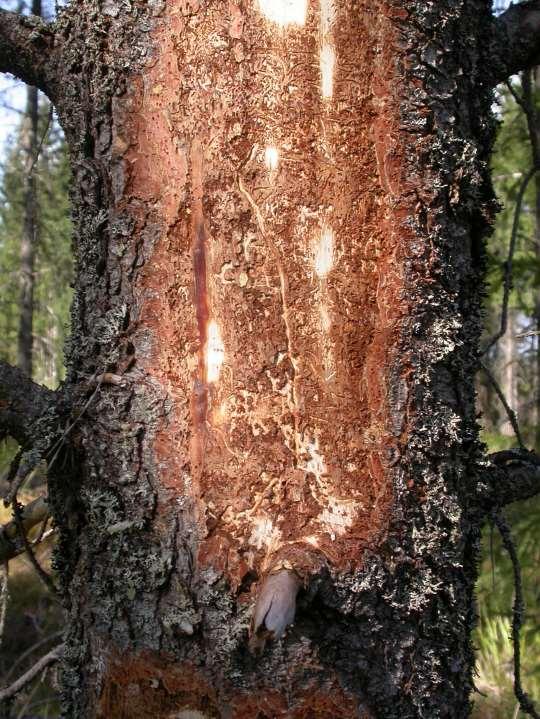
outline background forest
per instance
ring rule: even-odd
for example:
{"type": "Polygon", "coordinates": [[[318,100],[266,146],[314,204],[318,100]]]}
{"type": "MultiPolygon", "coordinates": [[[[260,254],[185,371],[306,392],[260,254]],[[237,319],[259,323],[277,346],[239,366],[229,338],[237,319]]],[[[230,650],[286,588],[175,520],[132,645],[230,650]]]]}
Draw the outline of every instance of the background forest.
{"type": "MultiPolygon", "coordinates": [[[[47,99],[8,78],[0,88],[1,124],[10,131],[3,133],[0,151],[0,358],[16,365],[30,367],[34,380],[55,389],[63,378],[63,349],[68,337],[72,263],[69,205],[69,169],[66,145],[47,99]],[[30,316],[30,336],[20,329],[30,316]]],[[[515,77],[511,86],[500,88],[494,109],[501,123],[492,163],[494,185],[502,208],[487,247],[488,277],[485,304],[484,370],[478,373],[478,409],[483,439],[491,452],[523,444],[540,452],[540,174],[530,169],[538,165],[540,138],[540,70],[515,77]]],[[[514,572],[497,532],[486,528],[478,594],[479,623],[475,638],[478,654],[474,717],[478,719],[523,717],[513,693],[513,651],[511,633],[514,572]]],[[[62,626],[61,607],[24,552],[4,566],[6,580],[0,601],[0,684],[6,687],[57,642],[62,626]]],[[[525,620],[521,635],[523,688],[540,703],[540,497],[526,503],[513,505],[507,514],[520,559],[525,606],[525,620]]],[[[58,717],[53,671],[41,675],[10,705],[0,708],[0,717],[58,717]]],[[[34,531],[50,536],[36,548],[36,558],[46,572],[55,574],[50,559],[55,529],[46,525],[34,531]]],[[[18,447],[6,438],[0,446],[0,491],[7,492],[6,475],[18,447]]],[[[45,491],[39,471],[18,496],[24,505],[45,491]]],[[[0,525],[12,520],[10,511],[0,506],[0,525]]],[[[41,13],[41,3],[34,0],[32,11],[41,13]]]]}

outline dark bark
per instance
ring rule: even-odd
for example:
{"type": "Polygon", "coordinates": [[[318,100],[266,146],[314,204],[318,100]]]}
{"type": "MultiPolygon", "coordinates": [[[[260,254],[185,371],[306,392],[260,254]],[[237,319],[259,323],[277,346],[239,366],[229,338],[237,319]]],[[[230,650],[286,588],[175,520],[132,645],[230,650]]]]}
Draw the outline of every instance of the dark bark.
{"type": "MultiPolygon", "coordinates": [[[[337,558],[309,556],[305,547],[286,546],[286,559],[296,571],[302,564],[307,588],[299,593],[295,622],[281,642],[268,641],[261,657],[249,655],[247,630],[258,592],[265,598],[263,554],[244,545],[244,564],[234,544],[227,506],[235,480],[245,486],[244,509],[255,505],[251,493],[261,491],[261,512],[269,512],[285,477],[289,491],[315,486],[315,475],[283,465],[273,489],[259,488],[237,462],[238,444],[215,460],[216,484],[205,485],[214,505],[201,508],[196,482],[210,482],[201,469],[220,445],[219,434],[201,451],[210,399],[200,347],[208,338],[209,289],[236,226],[262,244],[273,218],[260,219],[252,188],[265,184],[244,140],[259,130],[249,124],[228,147],[226,127],[252,122],[249,103],[257,101],[256,84],[245,92],[233,69],[247,70],[266,52],[250,34],[260,20],[257,11],[243,5],[235,25],[217,2],[200,15],[164,15],[155,20],[153,62],[125,83],[122,67],[103,63],[115,54],[95,40],[97,35],[118,46],[119,56],[147,41],[123,15],[99,16],[100,28],[84,24],[92,3],[80,5],[70,38],[86,32],[89,75],[77,78],[79,103],[61,114],[69,138],[80,138],[75,159],[78,277],[68,381],[76,382],[100,371],[124,372],[126,387],[102,387],[79,429],[84,455],[81,494],[76,515],[66,516],[60,500],[54,510],[67,544],[78,549],[71,562],[59,555],[70,606],[70,631],[64,676],[67,705],[72,716],[158,716],[189,709],[205,716],[437,717],[467,716],[473,659],[470,641],[479,521],[464,508],[473,504],[477,457],[473,378],[480,323],[479,302],[483,234],[493,210],[486,165],[491,139],[490,96],[485,90],[489,19],[485,2],[393,4],[359,3],[354,11],[363,48],[384,48],[383,55],[370,55],[366,76],[352,58],[338,91],[350,105],[348,90],[376,75],[357,111],[367,124],[376,118],[376,149],[351,134],[349,154],[362,147],[365,227],[374,227],[357,286],[369,289],[357,304],[362,314],[347,326],[359,365],[356,403],[366,414],[364,434],[358,429],[358,462],[372,461],[361,482],[374,489],[365,506],[371,511],[379,490],[379,520],[385,527],[385,491],[393,493],[392,515],[382,535],[361,526],[347,567],[337,558]],[[222,76],[237,89],[229,124],[221,126],[218,85],[222,76]],[[369,198],[377,195],[391,220],[379,236],[369,198]],[[202,176],[199,155],[215,147],[215,155],[202,176]],[[184,161],[188,166],[188,181],[174,174],[184,161]],[[396,266],[404,284],[393,296],[396,266]],[[210,265],[219,245],[225,247],[216,267],[210,265]],[[169,149],[167,132],[184,139],[169,149]],[[230,197],[230,220],[221,203],[221,197],[230,197]],[[143,679],[151,673],[159,684],[154,690],[143,679]],[[236,171],[228,153],[238,153],[236,171]],[[155,97],[156,110],[145,109],[155,97]]],[[[240,265],[236,293],[224,301],[221,324],[245,305],[244,355],[261,353],[251,344],[256,336],[270,343],[266,353],[273,358],[272,332],[282,316],[279,307],[252,319],[262,300],[250,286],[259,269],[240,265]]],[[[278,263],[284,258],[285,290],[292,297],[301,290],[292,245],[281,252],[295,197],[324,190],[316,174],[289,194],[273,255],[259,257],[279,298],[278,263]]],[[[300,299],[287,318],[289,333],[274,346],[287,354],[300,340],[300,299]]],[[[258,406],[273,390],[240,364],[234,369],[247,392],[260,385],[258,406]]],[[[292,63],[291,87],[319,87],[308,64],[292,63]]],[[[262,428],[251,452],[272,457],[273,446],[262,428]]],[[[281,511],[307,517],[302,505],[284,496],[281,511]]],[[[341,424],[327,407],[336,429],[351,422],[345,385],[341,424]]],[[[296,58],[309,40],[286,29],[296,58]]],[[[289,365],[299,393],[307,382],[305,369],[289,365]]],[[[349,27],[350,2],[336,4],[348,17],[339,28],[349,27]]],[[[289,594],[277,623],[290,616],[289,594]]],[[[275,32],[259,42],[280,42],[275,32]]],[[[227,347],[236,340],[232,331],[224,339],[227,347]]],[[[342,304],[345,315],[356,305],[342,304]]]]}
{"type": "Polygon", "coordinates": [[[530,0],[532,1],[511,5],[495,22],[495,41],[493,45],[493,62],[490,66],[490,72],[493,72],[493,79],[495,83],[502,82],[512,75],[540,64],[540,0],[530,0]]]}
{"type": "Polygon", "coordinates": [[[34,433],[36,423],[42,415],[55,405],[56,393],[35,383],[22,371],[5,363],[0,361],[0,433],[4,436],[9,434],[23,446],[33,445],[35,438],[34,433]]]}

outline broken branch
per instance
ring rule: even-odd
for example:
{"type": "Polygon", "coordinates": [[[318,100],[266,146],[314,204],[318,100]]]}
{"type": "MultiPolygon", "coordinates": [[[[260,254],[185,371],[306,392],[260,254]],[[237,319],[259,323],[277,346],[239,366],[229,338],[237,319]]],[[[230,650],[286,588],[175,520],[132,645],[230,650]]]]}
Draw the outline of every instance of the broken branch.
{"type": "MultiPolygon", "coordinates": [[[[46,523],[50,516],[47,500],[43,497],[39,497],[20,509],[20,525],[15,518],[0,528],[0,562],[5,562],[10,560],[26,551],[23,537],[27,537],[27,533],[36,526],[41,523],[46,523]]],[[[32,546],[41,542],[45,538],[51,535],[49,532],[43,532],[38,539],[32,542],[32,546]]]]}
{"type": "Polygon", "coordinates": [[[12,684],[8,687],[0,691],[0,703],[11,698],[17,694],[39,674],[51,664],[56,662],[60,658],[63,651],[64,645],[60,644],[54,648],[37,662],[24,674],[12,684]]]}

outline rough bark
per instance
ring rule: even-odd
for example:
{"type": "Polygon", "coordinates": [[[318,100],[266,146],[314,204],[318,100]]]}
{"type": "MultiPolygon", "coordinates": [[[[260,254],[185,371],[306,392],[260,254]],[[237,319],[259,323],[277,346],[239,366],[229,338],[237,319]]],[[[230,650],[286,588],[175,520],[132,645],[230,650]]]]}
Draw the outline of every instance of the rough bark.
{"type": "Polygon", "coordinates": [[[33,444],[36,423],[47,410],[55,405],[56,396],[54,392],[33,382],[26,374],[4,362],[0,361],[0,435],[5,437],[8,433],[22,445],[27,446],[33,444]]]}
{"type": "Polygon", "coordinates": [[[63,95],[58,109],[73,154],[77,276],[67,384],[85,408],[71,434],[77,469],[70,482],[51,471],[50,501],[61,536],[56,560],[68,606],[69,627],[62,669],[66,714],[70,717],[402,717],[465,717],[469,712],[473,657],[470,641],[483,475],[475,418],[473,379],[479,335],[483,242],[494,208],[487,167],[493,129],[485,70],[494,43],[489,5],[485,0],[268,2],[172,0],[141,5],[83,0],[60,17],[56,31],[63,39],[63,95]],[[295,610],[295,624],[276,640],[295,610]],[[107,374],[122,381],[95,383],[107,374]]]}
{"type": "MultiPolygon", "coordinates": [[[[479,91],[484,4],[426,6],[342,2],[311,6],[305,22],[281,26],[257,5],[166,5],[153,30],[151,60],[118,92],[113,68],[104,70],[101,40],[87,65],[94,70],[75,93],[93,101],[62,117],[68,130],[79,122],[78,195],[79,269],[70,381],[128,364],[129,390],[103,388],[80,432],[85,453],[78,535],[67,533],[78,549],[77,564],[67,567],[72,617],[67,681],[80,689],[67,698],[74,715],[142,716],[192,710],[207,716],[465,716],[469,704],[474,551],[479,529],[466,518],[467,497],[473,490],[476,452],[472,379],[478,324],[481,235],[491,210],[485,163],[489,146],[488,95],[479,91]],[[257,659],[247,649],[247,626],[266,573],[289,565],[303,580],[295,626],[282,642],[270,642],[257,659]]],[[[141,39],[126,35],[125,16],[102,16],[103,35],[136,49],[141,39]]],[[[85,29],[87,43],[101,30],[85,29]]]]}

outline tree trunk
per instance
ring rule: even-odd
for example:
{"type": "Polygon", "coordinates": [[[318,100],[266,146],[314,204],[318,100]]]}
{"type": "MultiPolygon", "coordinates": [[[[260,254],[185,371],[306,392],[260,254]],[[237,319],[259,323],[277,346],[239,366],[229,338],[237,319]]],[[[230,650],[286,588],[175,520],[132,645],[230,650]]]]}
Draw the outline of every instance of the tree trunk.
{"type": "Polygon", "coordinates": [[[56,560],[70,615],[62,676],[67,717],[226,717],[237,718],[464,717],[469,713],[473,660],[470,638],[480,521],[477,479],[479,458],[473,392],[483,263],[482,239],[494,208],[486,164],[492,137],[490,76],[493,31],[488,2],[361,0],[157,0],[143,4],[82,0],[62,15],[52,35],[41,25],[33,31],[55,60],[54,68],[19,63],[22,78],[35,71],[57,105],[73,158],[77,277],[66,387],[79,400],[68,462],[51,467],[50,496],[61,537],[56,560]]]}
{"type": "MultiPolygon", "coordinates": [[[[35,170],[39,142],[38,137],[39,107],[38,88],[28,85],[27,90],[26,115],[22,136],[25,161],[25,170],[23,203],[23,228],[20,249],[20,311],[18,335],[18,367],[30,377],[32,376],[34,292],[35,278],[34,270],[38,229],[38,205],[35,170]]],[[[32,0],[32,15],[41,16],[41,0],[32,0]]]]}
{"type": "MultiPolygon", "coordinates": [[[[535,133],[532,144],[532,161],[536,163],[540,148],[540,67],[535,67],[531,72],[531,99],[533,113],[532,118],[535,127],[529,127],[529,133],[535,133]]],[[[537,334],[536,343],[536,410],[535,414],[536,428],[535,444],[540,450],[540,291],[537,290],[536,307],[536,330],[537,334]]],[[[535,180],[534,193],[534,239],[538,274],[540,266],[540,173],[537,173],[535,180]]]]}
{"type": "MultiPolygon", "coordinates": [[[[507,317],[507,326],[506,331],[499,341],[500,355],[498,359],[499,368],[500,384],[501,389],[510,407],[518,414],[518,379],[517,375],[518,363],[518,356],[516,344],[516,310],[509,307],[507,317]]],[[[514,428],[505,413],[501,418],[500,427],[498,428],[502,435],[509,436],[514,436],[514,428]]]]}

